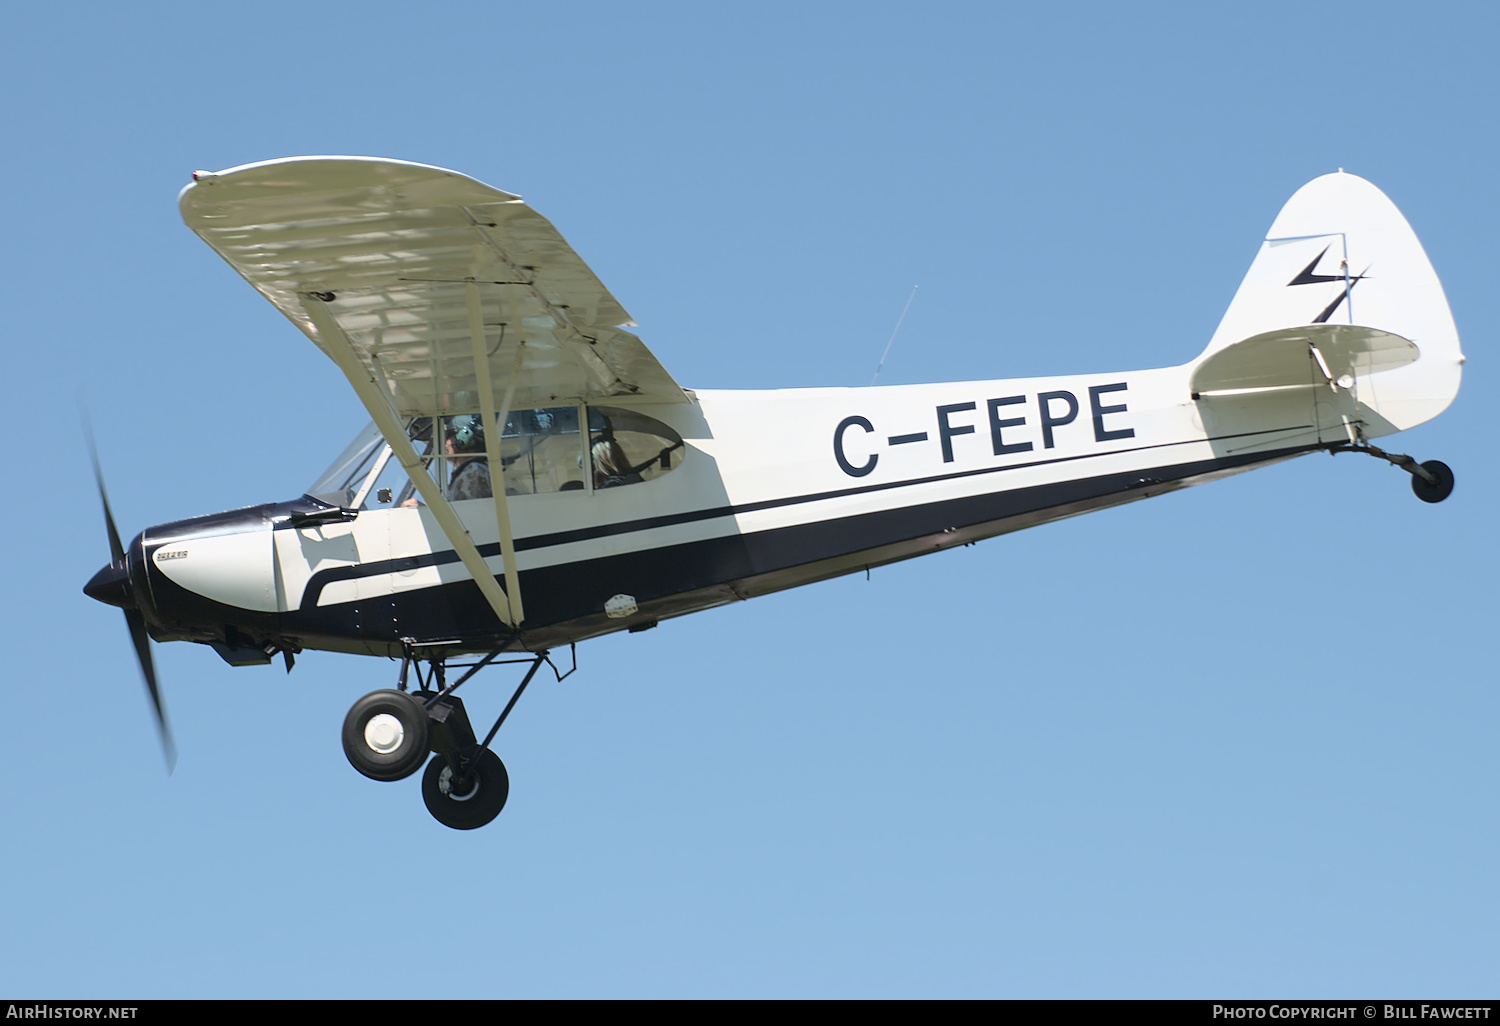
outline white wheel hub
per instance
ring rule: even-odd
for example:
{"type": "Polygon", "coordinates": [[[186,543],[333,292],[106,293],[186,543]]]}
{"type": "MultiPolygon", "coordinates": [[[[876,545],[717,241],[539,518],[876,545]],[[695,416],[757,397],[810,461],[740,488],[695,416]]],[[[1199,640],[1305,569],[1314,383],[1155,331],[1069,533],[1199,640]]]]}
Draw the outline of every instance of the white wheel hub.
{"type": "Polygon", "coordinates": [[[445,767],[441,772],[438,781],[438,788],[441,793],[451,800],[456,801],[466,801],[472,798],[477,793],[479,781],[477,777],[471,780],[468,791],[461,795],[452,792],[453,776],[451,767],[445,767]]]}
{"type": "Polygon", "coordinates": [[[374,751],[383,755],[392,753],[400,747],[404,739],[404,729],[399,718],[387,713],[381,713],[369,718],[364,729],[365,743],[374,751]]]}

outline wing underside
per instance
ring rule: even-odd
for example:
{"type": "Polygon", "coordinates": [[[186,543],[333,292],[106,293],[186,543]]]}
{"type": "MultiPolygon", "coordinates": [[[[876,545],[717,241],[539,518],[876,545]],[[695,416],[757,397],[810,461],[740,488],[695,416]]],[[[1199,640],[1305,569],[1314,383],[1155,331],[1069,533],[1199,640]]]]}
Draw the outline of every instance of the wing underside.
{"type": "Polygon", "coordinates": [[[364,370],[387,390],[398,413],[407,416],[480,413],[481,378],[490,377],[496,403],[510,389],[515,409],[603,399],[685,402],[684,392],[637,337],[622,328],[633,323],[625,310],[547,220],[514,196],[453,172],[423,165],[365,158],[315,157],[263,162],[216,173],[200,173],[180,197],[181,214],[192,229],[331,357],[331,346],[304,305],[310,297],[323,305],[364,370]],[[477,365],[471,315],[476,298],[489,374],[477,365]]]}

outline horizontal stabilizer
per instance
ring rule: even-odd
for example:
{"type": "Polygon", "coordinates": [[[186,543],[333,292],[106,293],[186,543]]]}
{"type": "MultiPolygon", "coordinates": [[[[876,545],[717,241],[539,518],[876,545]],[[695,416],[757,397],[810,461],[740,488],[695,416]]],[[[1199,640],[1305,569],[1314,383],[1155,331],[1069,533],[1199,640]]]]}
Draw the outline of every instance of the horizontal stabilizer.
{"type": "Polygon", "coordinates": [[[1420,354],[1417,345],[1393,333],[1356,325],[1313,324],[1261,333],[1214,352],[1195,368],[1190,381],[1193,394],[1325,384],[1357,380],[1382,371],[1392,370],[1416,362],[1420,354]]]}

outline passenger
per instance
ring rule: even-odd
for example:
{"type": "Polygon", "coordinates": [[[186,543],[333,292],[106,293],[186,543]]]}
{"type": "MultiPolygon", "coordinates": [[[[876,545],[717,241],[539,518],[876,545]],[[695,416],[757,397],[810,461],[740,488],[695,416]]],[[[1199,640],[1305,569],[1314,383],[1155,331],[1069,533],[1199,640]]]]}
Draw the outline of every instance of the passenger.
{"type": "Polygon", "coordinates": [[[633,470],[622,448],[612,435],[605,435],[595,442],[592,448],[592,458],[594,469],[594,485],[596,490],[622,485],[642,482],[642,477],[633,470]]]}

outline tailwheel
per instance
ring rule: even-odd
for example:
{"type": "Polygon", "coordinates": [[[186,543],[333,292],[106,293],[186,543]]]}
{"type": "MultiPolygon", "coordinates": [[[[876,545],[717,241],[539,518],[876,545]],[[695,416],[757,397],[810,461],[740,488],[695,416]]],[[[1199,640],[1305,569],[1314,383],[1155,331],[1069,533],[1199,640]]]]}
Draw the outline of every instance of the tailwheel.
{"type": "Polygon", "coordinates": [[[1450,468],[1440,461],[1432,460],[1420,464],[1420,470],[1427,472],[1425,478],[1413,470],[1411,484],[1414,494],[1424,502],[1433,503],[1441,502],[1452,493],[1454,486],[1454,475],[1450,468]]]}
{"type": "Polygon", "coordinates": [[[476,829],[489,823],[501,812],[508,798],[509,786],[508,774],[502,760],[489,748],[479,748],[469,757],[460,760],[463,768],[462,778],[456,777],[446,757],[438,754],[429,762],[422,781],[423,799],[429,811],[443,825],[460,830],[476,829]]]}
{"type": "Polygon", "coordinates": [[[375,780],[390,781],[404,779],[420,769],[430,750],[430,727],[428,713],[419,700],[405,692],[388,689],[370,693],[355,703],[346,717],[342,732],[342,743],[347,758],[358,772],[375,780]]]}
{"type": "Polygon", "coordinates": [[[1411,474],[1411,486],[1415,495],[1424,502],[1431,503],[1442,502],[1451,495],[1454,487],[1454,473],[1445,463],[1435,460],[1419,463],[1409,455],[1389,453],[1361,439],[1347,446],[1340,444],[1329,448],[1331,452],[1361,452],[1383,460],[1411,474]]]}

